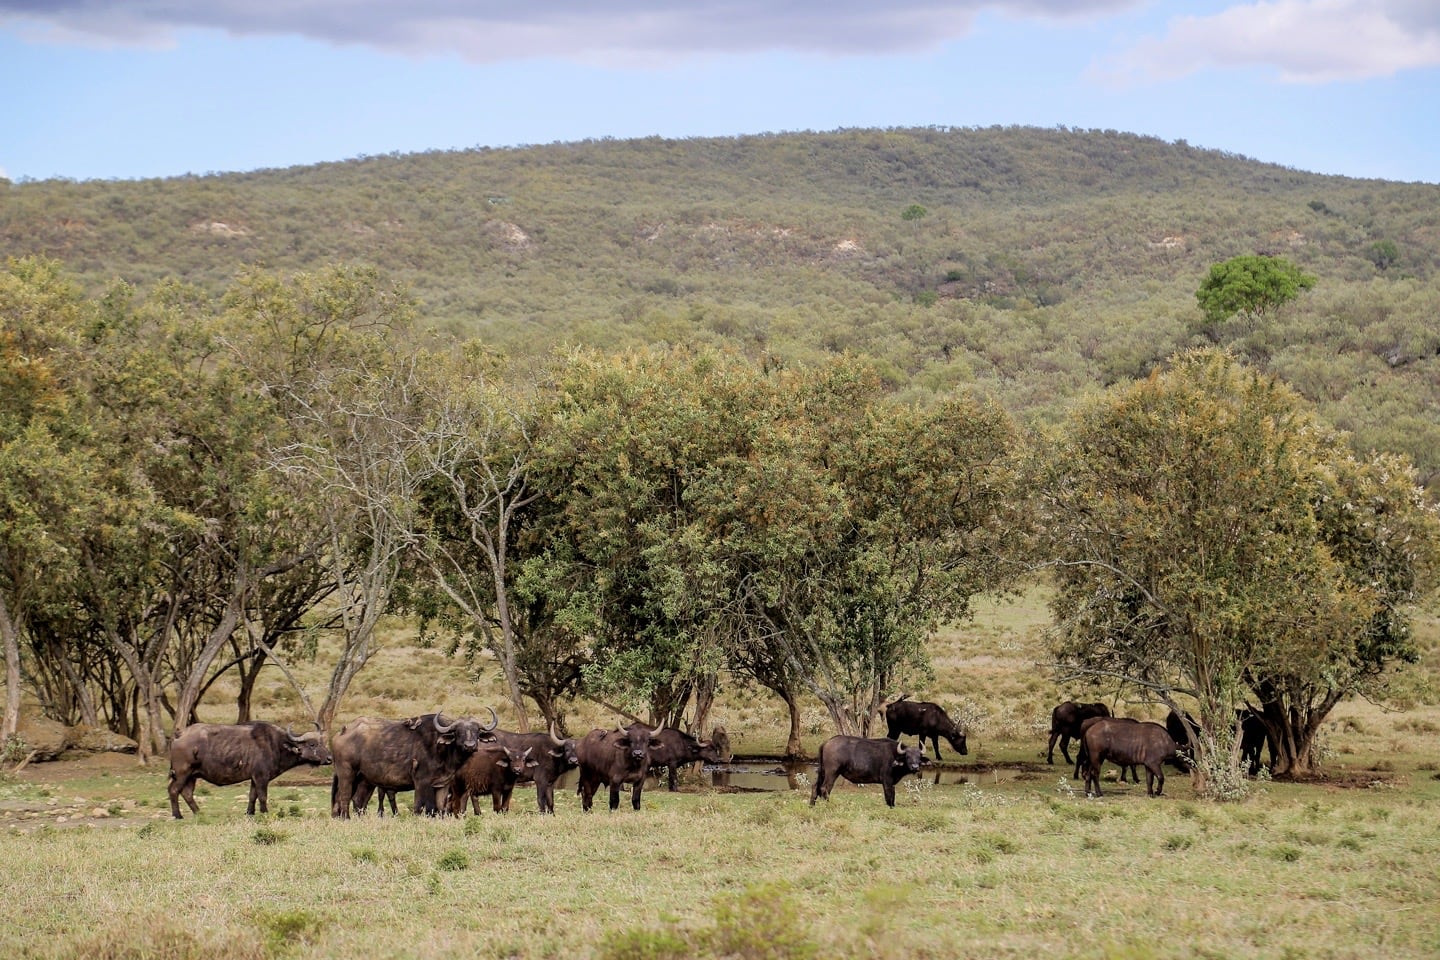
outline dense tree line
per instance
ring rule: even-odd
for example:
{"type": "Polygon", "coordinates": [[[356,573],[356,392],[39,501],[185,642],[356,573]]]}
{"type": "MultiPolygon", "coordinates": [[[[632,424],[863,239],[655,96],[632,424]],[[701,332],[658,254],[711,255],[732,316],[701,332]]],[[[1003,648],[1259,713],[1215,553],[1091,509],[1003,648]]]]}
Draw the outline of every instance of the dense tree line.
{"type": "Polygon", "coordinates": [[[958,389],[919,405],[899,398],[874,363],[843,355],[809,365],[703,347],[557,353],[540,370],[507,362],[475,341],[448,342],[420,330],[412,301],[372,269],[339,266],[287,278],[249,270],[217,298],[173,282],[142,298],[122,283],[93,298],[78,291],[53,260],[21,259],[0,275],[0,612],[11,711],[22,685],[57,719],[105,725],[138,739],[143,756],[161,750],[220,677],[235,674],[241,720],[260,668],[316,655],[334,658],[324,702],[305,706],[326,729],[370,654],[378,618],[398,611],[499,664],[518,724],[559,724],[578,695],[673,724],[685,711],[702,728],[720,684],[755,684],[785,701],[791,714],[790,751],[799,752],[799,700],[818,699],[838,732],[865,733],[903,671],[925,672],[927,635],[965,616],[977,594],[1002,591],[1048,567],[1057,579],[1058,651],[1070,669],[1200,704],[1211,771],[1237,768],[1223,722],[1236,705],[1253,702],[1285,744],[1285,771],[1305,772],[1319,721],[1341,697],[1373,688],[1392,663],[1413,657],[1406,607],[1429,589],[1440,535],[1412,467],[1399,455],[1360,457],[1292,391],[1225,352],[1185,354],[1142,382],[1120,384],[1041,438],[1027,436],[997,403],[958,389]]]}

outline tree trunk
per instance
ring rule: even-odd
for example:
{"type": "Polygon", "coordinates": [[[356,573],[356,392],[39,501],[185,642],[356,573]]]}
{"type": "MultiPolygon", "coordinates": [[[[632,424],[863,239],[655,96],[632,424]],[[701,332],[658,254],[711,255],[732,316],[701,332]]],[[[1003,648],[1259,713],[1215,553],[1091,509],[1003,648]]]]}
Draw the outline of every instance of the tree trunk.
{"type": "Polygon", "coordinates": [[[3,595],[0,593],[0,640],[3,644],[6,669],[6,696],[3,720],[0,724],[0,746],[6,743],[15,733],[18,727],[21,687],[20,653],[18,633],[8,611],[3,595]]]}
{"type": "Polygon", "coordinates": [[[244,723],[253,719],[252,706],[255,685],[266,660],[266,653],[262,650],[256,650],[250,658],[249,670],[245,661],[241,660],[236,666],[240,675],[240,684],[236,699],[237,723],[244,723]]]}
{"type": "Polygon", "coordinates": [[[224,614],[194,662],[181,690],[175,716],[175,732],[177,736],[189,725],[194,722],[195,713],[210,667],[224,644],[230,641],[244,613],[244,598],[248,590],[248,573],[242,565],[237,571],[231,597],[224,614]]]}
{"type": "Polygon", "coordinates": [[[804,756],[801,740],[801,716],[798,704],[794,695],[783,691],[781,695],[786,705],[789,718],[789,732],[783,756],[787,759],[800,758],[804,756]]]}
{"type": "Polygon", "coordinates": [[[716,677],[712,674],[701,677],[695,687],[695,703],[693,729],[691,732],[698,737],[702,737],[709,724],[709,718],[715,699],[716,677]]]}

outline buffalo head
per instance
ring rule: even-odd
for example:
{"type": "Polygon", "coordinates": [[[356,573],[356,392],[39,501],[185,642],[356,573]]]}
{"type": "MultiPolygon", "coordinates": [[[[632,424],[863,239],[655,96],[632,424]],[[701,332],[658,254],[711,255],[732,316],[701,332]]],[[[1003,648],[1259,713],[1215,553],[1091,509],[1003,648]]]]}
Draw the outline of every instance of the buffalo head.
{"type": "Polygon", "coordinates": [[[333,756],[320,730],[319,725],[315,724],[316,730],[297,735],[293,730],[293,724],[287,726],[284,747],[298,755],[301,762],[319,766],[328,765],[333,762],[333,756]]]}

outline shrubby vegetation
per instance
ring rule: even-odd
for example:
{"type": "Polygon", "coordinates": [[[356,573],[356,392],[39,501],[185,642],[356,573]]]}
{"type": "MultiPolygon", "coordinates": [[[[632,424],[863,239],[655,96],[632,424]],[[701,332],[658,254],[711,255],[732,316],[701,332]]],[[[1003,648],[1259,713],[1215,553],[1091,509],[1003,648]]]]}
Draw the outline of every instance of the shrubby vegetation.
{"type": "Polygon", "coordinates": [[[94,297],[120,277],[142,292],[175,277],[218,296],[247,265],[313,273],[334,262],[372,265],[412,289],[424,325],[483,343],[514,361],[541,361],[560,343],[616,352],[652,343],[723,345],[751,357],[810,363],[847,351],[871,357],[886,383],[921,401],[978,383],[1020,421],[1057,421],[1077,393],[1144,375],[1175,351],[1206,342],[1194,294],[1213,265],[1241,256],[1279,255],[1318,281],[1313,291],[1259,323],[1229,323],[1218,341],[1296,386],[1330,421],[1352,432],[1357,448],[1409,452],[1429,486],[1440,468],[1435,282],[1440,240],[1432,225],[1440,187],[1321,176],[1117,131],[1014,128],[863,130],[669,141],[657,138],[371,157],[301,168],[130,182],[25,182],[0,189],[0,255],[57,257],[94,297]]]}

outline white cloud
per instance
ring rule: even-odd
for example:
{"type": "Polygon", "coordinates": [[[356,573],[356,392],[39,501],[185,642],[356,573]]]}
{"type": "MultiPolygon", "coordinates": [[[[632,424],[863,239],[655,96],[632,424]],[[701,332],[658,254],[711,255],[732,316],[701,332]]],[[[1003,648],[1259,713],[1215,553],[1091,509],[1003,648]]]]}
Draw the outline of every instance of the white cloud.
{"type": "Polygon", "coordinates": [[[883,4],[868,0],[408,0],[399,4],[390,0],[0,0],[0,25],[8,23],[49,41],[155,45],[182,29],[209,28],[240,35],[296,35],[327,42],[363,45],[415,55],[454,54],[476,61],[542,57],[603,58],[626,56],[651,59],[698,53],[729,53],[781,49],[833,54],[877,54],[929,49],[966,34],[976,13],[988,11],[1019,17],[1052,19],[1094,16],[1140,6],[1143,0],[896,0],[883,4]]]}
{"type": "Polygon", "coordinates": [[[1440,66],[1440,5],[1430,0],[1273,0],[1232,7],[1210,17],[1189,16],[1172,19],[1165,36],[1146,38],[1118,56],[1100,64],[1093,71],[1098,77],[1118,81],[1175,78],[1211,68],[1273,68],[1284,82],[1318,83],[1389,76],[1403,70],[1440,66]]]}

